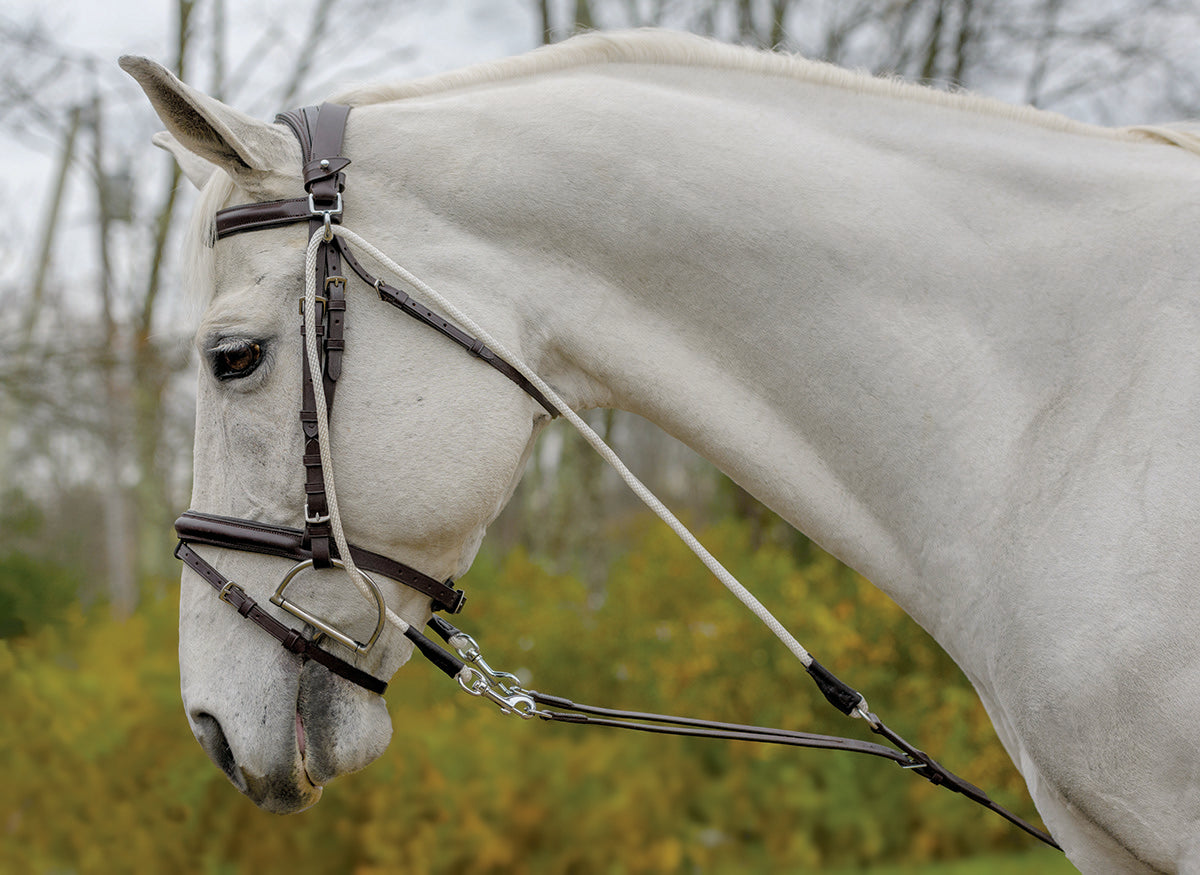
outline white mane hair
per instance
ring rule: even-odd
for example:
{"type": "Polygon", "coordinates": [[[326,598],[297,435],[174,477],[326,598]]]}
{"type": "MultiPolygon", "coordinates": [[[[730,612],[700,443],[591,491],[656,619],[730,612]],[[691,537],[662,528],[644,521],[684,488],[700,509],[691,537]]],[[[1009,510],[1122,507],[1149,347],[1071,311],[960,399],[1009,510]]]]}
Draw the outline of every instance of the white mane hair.
{"type": "MultiPolygon", "coordinates": [[[[944,91],[890,77],[879,77],[794,55],[727,44],[688,33],[646,29],[621,32],[591,32],[517,56],[412,80],[353,86],[329,97],[330,102],[359,106],[393,102],[588,65],[625,64],[684,66],[741,71],[760,75],[785,77],[862,94],[917,101],[1023,121],[1054,130],[1131,141],[1154,141],[1168,143],[1200,154],[1200,130],[1186,125],[1164,125],[1115,128],[1092,125],[1034,107],[1015,105],[961,91],[944,91]]],[[[212,294],[213,270],[214,215],[234,190],[230,176],[218,170],[205,188],[195,210],[182,257],[191,299],[204,303],[212,294]]]]}
{"type": "Polygon", "coordinates": [[[1172,125],[1115,128],[1092,125],[1034,107],[1014,105],[962,91],[944,91],[890,77],[881,77],[777,51],[767,51],[723,43],[691,33],[652,29],[612,32],[591,32],[520,55],[413,80],[352,86],[330,97],[331,102],[357,106],[391,102],[587,65],[610,64],[631,64],[688,66],[741,71],[759,75],[787,77],[818,85],[845,89],[857,93],[916,101],[1019,120],[1054,130],[1127,140],[1151,140],[1170,143],[1200,154],[1200,135],[1193,129],[1172,125]]]}
{"type": "Polygon", "coordinates": [[[235,189],[233,178],[223,170],[217,167],[201,191],[191,215],[181,254],[181,269],[186,299],[198,307],[207,306],[215,291],[215,264],[216,214],[226,203],[235,189]]]}
{"type": "Polygon", "coordinates": [[[200,193],[192,212],[181,252],[181,269],[186,299],[193,302],[193,306],[202,307],[207,305],[215,292],[215,264],[216,214],[225,204],[233,193],[235,185],[231,176],[221,168],[216,168],[200,193]]]}

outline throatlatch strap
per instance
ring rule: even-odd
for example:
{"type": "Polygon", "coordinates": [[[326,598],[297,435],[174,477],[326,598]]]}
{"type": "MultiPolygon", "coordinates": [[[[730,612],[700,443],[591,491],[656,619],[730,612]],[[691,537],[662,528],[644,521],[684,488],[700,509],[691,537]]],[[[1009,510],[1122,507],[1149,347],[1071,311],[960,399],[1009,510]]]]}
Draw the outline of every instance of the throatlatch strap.
{"type": "Polygon", "coordinates": [[[437,331],[477,358],[488,364],[511,381],[542,406],[553,419],[562,414],[526,377],[482,342],[468,333],[440,314],[417,301],[404,292],[371,275],[354,256],[343,239],[338,237],[336,243],[347,265],[366,283],[374,287],[382,300],[437,331]]]}

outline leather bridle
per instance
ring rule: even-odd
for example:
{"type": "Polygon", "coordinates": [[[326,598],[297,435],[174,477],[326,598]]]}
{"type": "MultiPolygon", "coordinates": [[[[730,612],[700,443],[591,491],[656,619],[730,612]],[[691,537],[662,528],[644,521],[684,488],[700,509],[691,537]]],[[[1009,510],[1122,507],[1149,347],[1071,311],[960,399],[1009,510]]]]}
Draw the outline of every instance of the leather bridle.
{"type": "MultiPolygon", "coordinates": [[[[330,227],[341,222],[346,167],[351,163],[341,153],[349,107],[329,103],[280,114],[276,120],[290,128],[302,147],[305,197],[233,206],[217,211],[216,240],[240,233],[305,222],[311,234],[324,234],[318,253],[316,311],[308,316],[316,321],[322,371],[315,380],[304,349],[300,417],[304,438],[304,529],[296,529],[188,510],[174,524],[180,539],[175,555],[217,590],[220,598],[299,656],[319,662],[334,673],[374,693],[383,694],[387,684],[318,646],[319,637],[330,637],[359,654],[369,650],[383,629],[386,609],[376,584],[365,572],[361,577],[374,596],[379,619],[373,634],[366,642],[356,640],[286,598],[285,589],[297,573],[308,568],[324,569],[341,564],[332,531],[317,419],[316,391],[323,391],[326,409],[332,409],[345,351],[346,266],[379,293],[381,299],[434,329],[514,382],[553,416],[559,413],[518,371],[475,338],[402,291],[370,275],[330,227]],[[288,558],[297,563],[285,576],[270,601],[318,630],[313,641],[275,619],[236,583],[227,579],[195,551],[197,544],[288,558]]],[[[359,571],[377,573],[431,598],[433,611],[460,612],[466,596],[449,581],[441,582],[405,564],[361,548],[350,546],[351,556],[359,571]]],[[[433,647],[418,631],[405,631],[410,640],[415,634],[433,647]]]]}
{"type": "MultiPolygon", "coordinates": [[[[332,526],[321,449],[317,391],[323,393],[325,416],[332,407],[345,351],[346,267],[378,292],[381,299],[440,333],[511,380],[555,418],[560,412],[518,369],[449,320],[367,272],[331,226],[341,223],[347,159],[340,154],[349,107],[329,103],[280,114],[276,120],[290,128],[302,147],[305,196],[224,208],[216,214],[216,239],[267,228],[307,222],[311,240],[320,233],[312,312],[304,316],[315,321],[320,374],[310,368],[305,330],[300,418],[304,436],[304,529],[297,529],[188,510],[174,524],[180,539],[175,555],[211,585],[223,600],[302,659],[314,660],[335,674],[374,693],[383,694],[388,684],[319,646],[321,638],[331,638],[357,654],[369,651],[383,631],[387,609],[378,587],[366,572],[377,573],[430,598],[433,611],[457,614],[466,602],[463,591],[388,557],[346,544],[353,567],[374,599],[378,615],[376,629],[363,643],[286,598],[286,588],[299,572],[343,565],[332,526]],[[277,620],[234,582],[224,576],[194,550],[195,545],[240,550],[290,559],[297,563],[283,577],[270,601],[316,630],[313,639],[277,620]]],[[[864,698],[813,659],[806,669],[827,700],[842,713],[864,717],[872,730],[892,746],[795,731],[593,707],[523,688],[515,675],[493,670],[482,658],[475,640],[436,615],[427,625],[459,654],[441,648],[414,626],[405,623],[403,632],[419,652],[471,694],[491,699],[505,712],[557,722],[855,752],[888,759],[938,785],[964,795],[1051,846],[1059,847],[1048,834],[1016,816],[895,733],[867,709],[864,698]]]]}

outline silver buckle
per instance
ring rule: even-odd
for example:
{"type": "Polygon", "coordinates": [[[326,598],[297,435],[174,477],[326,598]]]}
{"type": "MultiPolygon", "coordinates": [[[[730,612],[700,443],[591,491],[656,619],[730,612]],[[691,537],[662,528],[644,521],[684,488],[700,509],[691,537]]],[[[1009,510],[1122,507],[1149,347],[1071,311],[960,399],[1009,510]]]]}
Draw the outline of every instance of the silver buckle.
{"type": "Polygon", "coordinates": [[[315,203],[314,196],[311,192],[308,197],[308,202],[310,213],[315,216],[322,216],[329,217],[333,215],[340,215],[343,210],[342,194],[338,192],[334,207],[330,209],[318,209],[315,203]]]}
{"type": "Polygon", "coordinates": [[[311,215],[316,216],[322,216],[324,221],[324,239],[327,243],[333,239],[332,223],[332,216],[341,214],[343,210],[342,193],[338,192],[334,207],[330,209],[317,209],[313,195],[310,191],[308,199],[308,203],[311,215]]]}
{"type": "MultiPolygon", "coordinates": [[[[357,653],[366,653],[375,644],[382,632],[385,624],[386,607],[383,595],[374,580],[363,571],[356,569],[357,573],[366,584],[375,601],[378,618],[377,624],[373,632],[366,642],[360,642],[294,603],[287,600],[284,595],[285,589],[299,573],[315,566],[311,559],[300,562],[287,572],[270,599],[271,603],[281,608],[314,627],[321,633],[335,640],[357,653]]],[[[332,558],[331,563],[336,568],[345,569],[344,562],[332,558]]]]}
{"type": "Polygon", "coordinates": [[[327,514],[311,514],[309,508],[307,501],[304,508],[304,518],[306,523],[311,525],[327,523],[332,518],[327,514]]]}

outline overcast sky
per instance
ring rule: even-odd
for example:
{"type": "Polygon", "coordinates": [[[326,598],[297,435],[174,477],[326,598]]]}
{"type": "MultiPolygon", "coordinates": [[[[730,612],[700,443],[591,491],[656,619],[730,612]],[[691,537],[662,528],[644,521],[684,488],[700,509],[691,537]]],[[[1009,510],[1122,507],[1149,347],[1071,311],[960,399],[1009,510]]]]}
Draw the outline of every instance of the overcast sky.
{"type": "MultiPolygon", "coordinates": [[[[536,33],[532,0],[396,0],[387,16],[372,33],[363,35],[364,42],[391,38],[420,44],[423,52],[409,64],[414,72],[427,72],[487,57],[522,51],[532,46],[536,33]]],[[[125,52],[165,58],[172,54],[168,37],[177,0],[30,0],[4,0],[0,15],[14,22],[37,18],[51,25],[59,41],[114,60],[125,52]]],[[[226,0],[231,56],[254,40],[253,28],[270,11],[288,8],[298,30],[305,23],[311,3],[299,1],[287,4],[268,0],[226,0]]]]}
{"type": "MultiPolygon", "coordinates": [[[[70,97],[55,95],[55,102],[86,101],[95,89],[105,95],[109,121],[105,136],[114,140],[124,137],[136,138],[126,150],[139,157],[135,173],[157,173],[156,164],[168,160],[148,143],[150,135],[160,126],[136,84],[117,67],[117,58],[125,53],[145,55],[169,65],[173,56],[172,37],[177,0],[1,0],[0,23],[7,26],[40,22],[80,64],[89,64],[95,75],[74,75],[70,81],[87,92],[70,97]]],[[[349,69],[380,56],[390,47],[402,50],[371,78],[394,78],[421,75],[528,50],[535,45],[537,34],[533,0],[392,0],[388,10],[355,49],[338,54],[349,69]]],[[[7,160],[22,168],[21,173],[0,175],[0,199],[33,207],[23,212],[26,220],[0,244],[5,280],[28,273],[41,218],[53,186],[60,143],[45,133],[45,126],[36,124],[15,133],[10,126],[0,126],[0,138],[7,160]]],[[[299,37],[308,21],[313,4],[307,0],[226,0],[227,63],[232,67],[245,57],[269,27],[284,25],[299,37]]],[[[228,100],[237,107],[267,120],[283,108],[262,92],[266,82],[276,86],[281,77],[263,69],[228,100]]],[[[67,190],[63,209],[69,226],[81,229],[90,215],[90,193],[76,174],[67,190]]],[[[366,77],[361,71],[349,79],[332,70],[326,75],[314,75],[313,80],[329,82],[319,93],[301,95],[305,101],[316,101],[335,85],[366,77]]],[[[188,78],[202,89],[209,81],[204,57],[197,57],[188,78]]],[[[89,261],[90,237],[76,248],[89,261]]],[[[62,256],[62,239],[55,248],[62,256]]]]}
{"type": "MultiPolygon", "coordinates": [[[[149,137],[160,126],[136,84],[116,67],[116,58],[123,53],[142,54],[169,64],[174,53],[171,46],[176,0],[0,0],[0,25],[7,27],[36,20],[43,23],[57,44],[70,48],[77,63],[72,76],[58,82],[45,99],[56,106],[87,102],[96,91],[106,97],[106,137],[111,144],[123,138],[119,152],[133,156],[131,169],[140,180],[167,161],[149,145],[149,137]]],[[[320,68],[312,81],[324,83],[295,102],[313,102],[352,79],[415,76],[526,51],[537,43],[536,0],[375,0],[387,10],[322,61],[344,65],[344,71],[320,68]],[[369,73],[364,65],[380,58],[388,48],[399,51],[369,73]]],[[[230,87],[228,102],[265,120],[287,107],[276,105],[280,74],[270,74],[293,63],[282,45],[297,42],[318,0],[226,0],[227,64],[231,69],[249,55],[262,60],[259,70],[230,87]],[[298,36],[260,47],[262,35],[282,26],[298,36]]],[[[52,186],[60,136],[41,122],[21,127],[9,119],[0,128],[6,162],[21,168],[20,172],[0,174],[0,203],[21,204],[23,221],[0,241],[0,280],[16,281],[29,270],[31,242],[37,235],[40,218],[52,186]]],[[[83,227],[89,214],[87,186],[77,173],[67,194],[68,225],[83,227]]],[[[211,81],[203,54],[192,59],[189,81],[202,89],[211,81]]],[[[1154,121],[1124,101],[1112,111],[1114,122],[1154,121]]],[[[560,19],[570,14],[575,0],[549,0],[560,19]]],[[[197,27],[207,27],[211,2],[199,2],[197,27]]],[[[91,248],[90,243],[72,247],[72,271],[78,274],[78,258],[91,248]]],[[[1021,98],[986,86],[981,90],[1007,99],[1021,98]]],[[[1179,36],[1193,47],[1192,30],[1179,36]]]]}
{"type": "MultiPolygon", "coordinates": [[[[533,48],[537,31],[532,0],[392,0],[386,13],[356,47],[362,52],[345,51],[342,56],[348,68],[382,54],[388,47],[409,48],[413,51],[394,56],[380,75],[390,77],[421,75],[533,48]]],[[[106,86],[110,77],[116,77],[116,58],[125,53],[145,55],[169,64],[172,54],[175,0],[6,0],[0,6],[0,18],[19,23],[37,20],[44,23],[59,43],[93,59],[106,86]]],[[[227,58],[231,66],[244,57],[267,27],[283,25],[297,35],[306,26],[313,3],[306,0],[226,0],[227,58]],[[282,20],[280,10],[288,10],[282,20]]],[[[203,69],[205,57],[192,58],[194,84],[202,85],[207,78],[203,69]]],[[[114,87],[136,93],[132,81],[114,78],[114,87]]]]}

